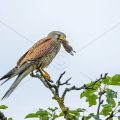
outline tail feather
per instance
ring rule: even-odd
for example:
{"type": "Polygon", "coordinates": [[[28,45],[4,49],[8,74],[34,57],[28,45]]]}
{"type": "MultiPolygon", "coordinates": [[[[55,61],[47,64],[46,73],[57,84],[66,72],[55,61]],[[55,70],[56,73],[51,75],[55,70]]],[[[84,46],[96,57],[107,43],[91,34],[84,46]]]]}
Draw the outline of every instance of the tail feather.
{"type": "Polygon", "coordinates": [[[28,75],[32,70],[32,67],[28,67],[30,68],[27,68],[24,72],[20,73],[14,82],[5,94],[2,98],[2,100],[9,97],[10,95],[15,89],[22,80],[22,79],[28,75]]]}
{"type": "Polygon", "coordinates": [[[7,82],[7,81],[15,76],[20,74],[21,73],[27,68],[31,65],[31,63],[27,63],[23,65],[19,68],[17,67],[14,68],[1,78],[0,79],[1,80],[2,80],[7,78],[8,79],[4,81],[1,85],[2,85],[7,82]]]}
{"type": "Polygon", "coordinates": [[[17,67],[15,67],[11,70],[1,78],[0,79],[1,80],[8,78],[8,80],[11,76],[12,75],[14,74],[17,69],[17,67]]]}
{"type": "Polygon", "coordinates": [[[4,81],[4,82],[0,84],[1,86],[9,80],[9,77],[8,79],[4,81]]]}

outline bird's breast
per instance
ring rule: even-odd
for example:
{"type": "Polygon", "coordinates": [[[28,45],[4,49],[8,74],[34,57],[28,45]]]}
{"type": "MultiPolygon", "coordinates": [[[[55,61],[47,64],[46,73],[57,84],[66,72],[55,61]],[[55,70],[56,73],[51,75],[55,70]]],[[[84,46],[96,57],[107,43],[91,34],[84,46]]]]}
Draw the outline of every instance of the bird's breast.
{"type": "Polygon", "coordinates": [[[58,44],[57,44],[52,48],[51,49],[47,54],[43,57],[42,58],[39,62],[42,66],[44,68],[48,66],[52,61],[58,53],[60,49],[61,45],[59,42],[58,44]]]}

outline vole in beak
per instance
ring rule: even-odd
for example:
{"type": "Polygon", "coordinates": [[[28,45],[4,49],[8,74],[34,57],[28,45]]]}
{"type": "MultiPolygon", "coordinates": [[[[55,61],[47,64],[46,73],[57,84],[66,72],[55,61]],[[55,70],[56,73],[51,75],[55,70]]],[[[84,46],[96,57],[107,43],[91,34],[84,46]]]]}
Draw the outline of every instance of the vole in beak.
{"type": "Polygon", "coordinates": [[[73,52],[76,53],[73,49],[72,46],[70,46],[67,40],[63,40],[65,41],[62,41],[62,44],[65,50],[73,56],[74,55],[73,52]]]}

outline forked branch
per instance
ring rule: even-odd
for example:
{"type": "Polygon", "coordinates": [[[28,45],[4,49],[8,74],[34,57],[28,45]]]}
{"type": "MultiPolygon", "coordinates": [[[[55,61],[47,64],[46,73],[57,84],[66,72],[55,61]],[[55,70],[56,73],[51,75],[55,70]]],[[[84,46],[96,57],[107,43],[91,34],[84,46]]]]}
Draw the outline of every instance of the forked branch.
{"type": "Polygon", "coordinates": [[[61,74],[60,75],[57,81],[55,82],[57,83],[52,83],[50,82],[43,76],[41,71],[40,70],[39,68],[37,71],[37,73],[32,72],[31,75],[33,77],[40,79],[45,86],[46,87],[51,91],[53,95],[53,99],[57,101],[59,106],[64,114],[64,118],[67,120],[75,120],[74,116],[73,118],[72,118],[69,113],[69,108],[65,106],[64,101],[66,94],[71,91],[75,90],[90,89],[95,89],[93,88],[96,83],[106,78],[107,74],[107,72],[104,76],[102,75],[101,74],[100,78],[95,81],[90,85],[88,86],[84,84],[83,86],[79,87],[73,86],[69,88],[66,88],[62,94],[60,98],[60,95],[59,90],[61,86],[68,85],[70,85],[69,81],[71,80],[71,77],[64,82],[62,84],[61,80],[65,74],[65,72],[64,72],[61,74]]]}

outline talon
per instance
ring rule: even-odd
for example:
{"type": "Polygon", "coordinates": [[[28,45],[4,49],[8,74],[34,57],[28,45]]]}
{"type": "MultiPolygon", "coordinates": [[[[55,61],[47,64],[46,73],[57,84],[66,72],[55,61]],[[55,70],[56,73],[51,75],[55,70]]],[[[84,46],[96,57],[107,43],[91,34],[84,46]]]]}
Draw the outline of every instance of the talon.
{"type": "Polygon", "coordinates": [[[41,68],[40,69],[44,78],[48,80],[49,82],[53,82],[51,79],[50,75],[44,70],[41,68]]]}
{"type": "Polygon", "coordinates": [[[45,77],[47,80],[51,80],[50,76],[49,75],[49,74],[43,72],[44,79],[45,77]]]}

